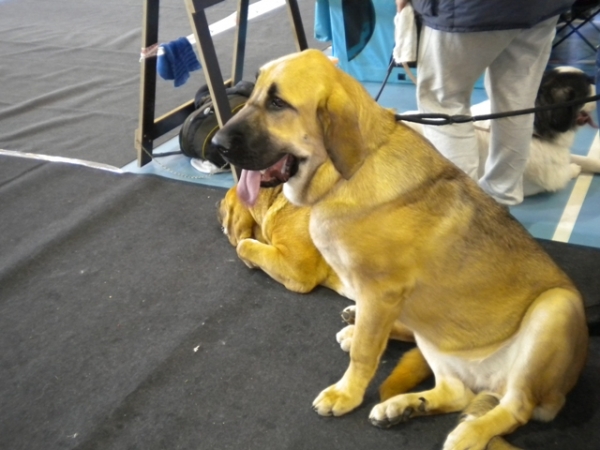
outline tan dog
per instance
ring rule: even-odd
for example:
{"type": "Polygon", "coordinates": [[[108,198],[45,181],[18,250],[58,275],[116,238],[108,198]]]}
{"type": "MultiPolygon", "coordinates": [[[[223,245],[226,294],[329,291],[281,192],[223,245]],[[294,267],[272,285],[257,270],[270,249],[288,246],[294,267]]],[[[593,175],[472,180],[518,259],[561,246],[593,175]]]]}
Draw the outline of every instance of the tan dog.
{"type": "Polygon", "coordinates": [[[260,268],[275,280],[281,283],[289,290],[300,293],[310,292],[318,285],[322,285],[344,295],[343,286],[338,276],[325,261],[311,240],[308,229],[309,219],[309,207],[297,207],[289,203],[282,193],[282,185],[271,188],[261,188],[255,203],[252,207],[248,207],[241,202],[234,187],[229,189],[224,199],[219,203],[218,218],[230,242],[236,249],[238,256],[249,268],[260,268]]]}
{"type": "Polygon", "coordinates": [[[423,138],[395,119],[393,112],[380,107],[358,82],[333,65],[320,51],[310,50],[273,61],[262,67],[250,101],[212,139],[228,162],[245,169],[239,181],[238,194],[248,205],[256,201],[259,184],[285,182],[284,193],[296,205],[312,205],[309,227],[312,240],[356,302],[356,323],[353,331],[349,366],[341,379],[320,393],[312,405],[320,415],[342,415],[359,406],[396,321],[412,332],[437,381],[430,391],[397,395],[371,409],[370,418],[373,424],[384,427],[415,416],[463,410],[480,391],[499,399],[490,411],[461,422],[448,436],[444,449],[483,449],[493,437],[508,433],[533,418],[550,421],[564,405],[566,394],[575,385],[586,358],[587,330],[581,297],[569,279],[508,212],[480,190],[476,183],[443,157],[423,138]],[[335,169],[324,163],[330,158],[335,169]]]}

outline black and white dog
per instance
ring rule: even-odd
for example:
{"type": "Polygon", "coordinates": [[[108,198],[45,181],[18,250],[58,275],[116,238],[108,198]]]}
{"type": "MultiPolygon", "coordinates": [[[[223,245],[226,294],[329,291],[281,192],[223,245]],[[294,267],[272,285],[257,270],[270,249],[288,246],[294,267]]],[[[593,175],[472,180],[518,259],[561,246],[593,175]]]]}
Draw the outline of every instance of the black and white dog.
{"type": "MultiPolygon", "coordinates": [[[[595,108],[595,102],[538,112],[534,116],[534,132],[530,149],[530,154],[524,174],[524,195],[528,196],[543,192],[553,192],[563,189],[571,179],[577,177],[581,172],[600,173],[600,158],[573,155],[570,150],[574,142],[577,129],[586,124],[595,126],[590,114],[595,108]]],[[[581,70],[571,67],[559,67],[546,72],[543,76],[536,100],[536,106],[556,104],[595,95],[596,91],[592,80],[581,70]]],[[[474,122],[480,151],[480,175],[482,175],[487,157],[490,139],[490,120],[474,122]]],[[[472,106],[471,111],[473,116],[490,114],[489,100],[472,106]]],[[[415,130],[422,132],[421,125],[405,122],[415,130]]]]}

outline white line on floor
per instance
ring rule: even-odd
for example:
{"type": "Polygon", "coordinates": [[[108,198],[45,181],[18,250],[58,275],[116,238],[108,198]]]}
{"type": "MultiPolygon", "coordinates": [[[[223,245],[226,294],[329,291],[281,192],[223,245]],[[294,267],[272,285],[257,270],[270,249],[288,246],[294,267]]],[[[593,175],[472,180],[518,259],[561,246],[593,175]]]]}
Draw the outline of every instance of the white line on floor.
{"type": "MultiPolygon", "coordinates": [[[[271,11],[286,4],[285,0],[262,0],[248,6],[248,20],[251,20],[261,15],[271,11]]],[[[227,30],[236,27],[237,23],[237,11],[227,17],[214,23],[214,24],[209,25],[209,30],[212,37],[227,30]]],[[[191,34],[186,37],[193,46],[196,42],[194,34],[191,34]]],[[[160,47],[157,54],[160,55],[165,51],[160,47]]]]}
{"type": "Polygon", "coordinates": [[[116,167],[101,163],[77,159],[55,156],[22,152],[2,149],[0,149],[0,155],[12,156],[17,157],[52,162],[58,162],[84,166],[97,169],[118,173],[123,173],[123,171],[116,167]]]}
{"type": "MultiPolygon", "coordinates": [[[[582,174],[577,179],[566,206],[560,219],[554,234],[551,240],[562,242],[569,242],[573,230],[582,206],[590,186],[593,179],[593,174],[582,174]]],[[[597,132],[588,153],[587,157],[600,158],[600,144],[599,135],[597,132]]]]}

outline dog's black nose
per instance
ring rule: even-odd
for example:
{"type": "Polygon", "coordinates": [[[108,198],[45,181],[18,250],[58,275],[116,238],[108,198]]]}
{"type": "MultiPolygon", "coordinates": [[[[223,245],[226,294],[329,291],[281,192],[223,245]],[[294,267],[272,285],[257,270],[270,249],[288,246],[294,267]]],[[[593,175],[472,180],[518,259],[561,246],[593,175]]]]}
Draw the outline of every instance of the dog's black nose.
{"type": "Polygon", "coordinates": [[[214,145],[220,153],[226,155],[230,151],[231,147],[231,141],[227,133],[223,132],[223,130],[219,130],[213,137],[211,141],[212,145],[214,145]]]}

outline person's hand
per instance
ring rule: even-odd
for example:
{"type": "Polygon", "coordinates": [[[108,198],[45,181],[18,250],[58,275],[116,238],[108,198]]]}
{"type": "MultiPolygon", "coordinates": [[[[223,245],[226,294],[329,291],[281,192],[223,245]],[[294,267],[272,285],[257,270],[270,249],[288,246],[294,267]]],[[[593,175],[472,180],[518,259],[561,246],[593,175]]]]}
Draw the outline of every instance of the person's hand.
{"type": "Polygon", "coordinates": [[[399,13],[409,2],[411,0],[395,0],[397,8],[397,12],[399,13]]]}

